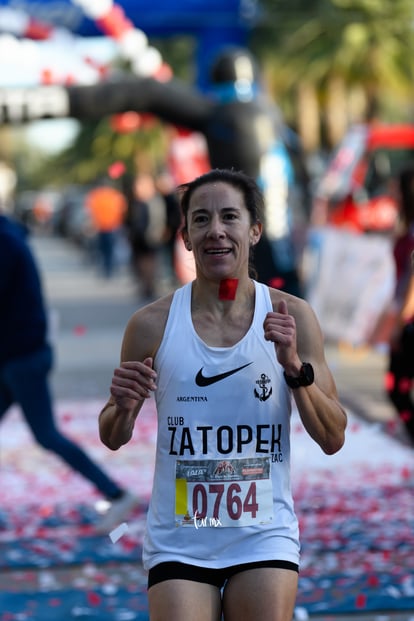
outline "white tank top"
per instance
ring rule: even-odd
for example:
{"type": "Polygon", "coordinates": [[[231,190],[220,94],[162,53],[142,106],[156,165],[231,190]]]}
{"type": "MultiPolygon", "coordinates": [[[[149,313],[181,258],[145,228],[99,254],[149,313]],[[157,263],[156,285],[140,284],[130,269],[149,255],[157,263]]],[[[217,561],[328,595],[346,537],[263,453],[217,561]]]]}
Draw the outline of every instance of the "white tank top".
{"type": "Polygon", "coordinates": [[[291,396],[283,377],[283,370],[277,361],[274,345],[263,338],[263,323],[266,313],[273,310],[268,287],[255,282],[256,297],[253,321],[245,336],[232,347],[210,347],[196,334],[191,317],[191,282],[174,293],[163,339],[153,362],[158,375],[155,397],[158,415],[158,430],[153,490],[148,513],[143,553],[144,568],[148,569],[162,562],[175,561],[211,568],[221,568],[237,564],[265,560],[284,560],[299,563],[298,523],[294,511],[290,483],[290,430],[291,396]]]}

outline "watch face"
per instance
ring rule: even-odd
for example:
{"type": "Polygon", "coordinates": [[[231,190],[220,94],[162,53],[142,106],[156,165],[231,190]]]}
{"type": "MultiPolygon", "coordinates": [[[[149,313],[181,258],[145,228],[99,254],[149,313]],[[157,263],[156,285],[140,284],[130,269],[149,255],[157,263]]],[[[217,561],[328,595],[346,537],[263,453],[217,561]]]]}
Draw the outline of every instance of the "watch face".
{"type": "Polygon", "coordinates": [[[314,380],[314,373],[312,365],[309,363],[303,363],[301,370],[300,378],[303,380],[301,384],[303,386],[307,386],[312,384],[314,380]],[[302,383],[305,382],[307,383],[302,383]]]}
{"type": "Polygon", "coordinates": [[[298,377],[286,376],[288,375],[284,374],[285,379],[289,387],[293,389],[303,386],[307,386],[311,385],[314,381],[314,373],[312,365],[309,363],[303,363],[298,377]]]}

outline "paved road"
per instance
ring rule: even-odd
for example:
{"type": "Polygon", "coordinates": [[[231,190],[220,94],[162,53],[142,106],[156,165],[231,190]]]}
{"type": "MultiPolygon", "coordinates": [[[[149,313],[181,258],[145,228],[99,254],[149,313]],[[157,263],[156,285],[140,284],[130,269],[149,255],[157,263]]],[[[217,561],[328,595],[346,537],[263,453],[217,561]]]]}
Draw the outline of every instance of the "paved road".
{"type": "Polygon", "coordinates": [[[59,238],[38,237],[31,240],[42,272],[44,288],[50,311],[50,329],[56,357],[55,369],[52,378],[54,392],[56,399],[74,399],[106,397],[112,371],[118,362],[120,346],[124,327],[128,318],[139,305],[135,285],[125,265],[115,279],[107,281],[99,276],[96,269],[78,248],[59,238]]]}

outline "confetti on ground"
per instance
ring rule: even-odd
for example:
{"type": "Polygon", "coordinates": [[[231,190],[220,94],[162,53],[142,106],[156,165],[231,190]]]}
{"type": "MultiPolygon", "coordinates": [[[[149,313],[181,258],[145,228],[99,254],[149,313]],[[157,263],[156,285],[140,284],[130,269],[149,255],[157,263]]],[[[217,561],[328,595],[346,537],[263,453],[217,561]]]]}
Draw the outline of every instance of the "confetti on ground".
{"type": "MultiPolygon", "coordinates": [[[[0,465],[2,498],[0,516],[0,621],[31,619],[41,621],[92,618],[118,620],[147,621],[146,576],[140,564],[146,507],[150,496],[153,472],[156,421],[153,403],[149,400],[143,409],[131,443],[114,453],[105,448],[98,439],[97,417],[103,403],[87,402],[58,403],[58,418],[65,431],[87,449],[92,456],[142,500],[142,505],[110,534],[116,539],[94,533],[94,525],[100,517],[94,507],[101,498],[89,484],[58,460],[35,445],[18,412],[11,411],[0,427],[0,465]]],[[[292,418],[292,479],[296,510],[300,521],[302,556],[297,611],[301,619],[313,614],[338,614],[375,611],[412,611],[414,606],[414,452],[385,433],[380,425],[364,423],[350,414],[345,446],[337,455],[326,456],[304,431],[298,416],[295,412],[292,418]]]]}

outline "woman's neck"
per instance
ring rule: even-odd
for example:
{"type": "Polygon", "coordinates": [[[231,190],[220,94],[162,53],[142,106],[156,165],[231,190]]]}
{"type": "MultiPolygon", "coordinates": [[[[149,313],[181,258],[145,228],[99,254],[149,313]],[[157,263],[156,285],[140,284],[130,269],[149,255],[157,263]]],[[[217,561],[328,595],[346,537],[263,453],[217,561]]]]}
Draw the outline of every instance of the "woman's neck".
{"type": "Polygon", "coordinates": [[[199,311],[205,310],[210,312],[226,314],[235,312],[237,313],[246,308],[254,306],[255,286],[250,277],[240,279],[228,278],[218,281],[202,281],[197,278],[192,285],[192,309],[199,311]]]}
{"type": "Polygon", "coordinates": [[[253,321],[255,305],[255,283],[250,279],[245,283],[238,286],[235,300],[220,300],[218,294],[220,284],[215,282],[215,286],[207,287],[203,286],[199,290],[200,284],[196,280],[193,284],[192,293],[191,314],[193,326],[197,334],[210,347],[231,347],[240,341],[248,331],[253,321]]]}

